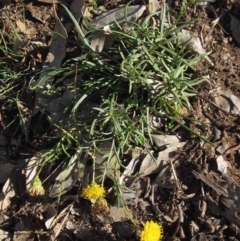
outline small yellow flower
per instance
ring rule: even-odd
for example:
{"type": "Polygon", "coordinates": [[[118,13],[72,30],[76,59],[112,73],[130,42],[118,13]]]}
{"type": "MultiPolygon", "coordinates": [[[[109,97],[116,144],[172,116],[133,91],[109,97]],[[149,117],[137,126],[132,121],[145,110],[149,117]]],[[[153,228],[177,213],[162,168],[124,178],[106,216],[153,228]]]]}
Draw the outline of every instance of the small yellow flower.
{"type": "Polygon", "coordinates": [[[31,185],[27,191],[27,193],[31,196],[35,196],[44,195],[45,193],[45,191],[42,185],[42,183],[38,175],[32,180],[31,185]]]}
{"type": "Polygon", "coordinates": [[[141,241],[158,241],[162,240],[163,236],[163,230],[162,226],[152,221],[147,221],[144,226],[144,228],[142,232],[141,233],[141,241]]]}
{"type": "Polygon", "coordinates": [[[95,183],[92,183],[82,190],[82,197],[86,199],[97,199],[103,197],[105,195],[105,191],[103,187],[95,183]]]}

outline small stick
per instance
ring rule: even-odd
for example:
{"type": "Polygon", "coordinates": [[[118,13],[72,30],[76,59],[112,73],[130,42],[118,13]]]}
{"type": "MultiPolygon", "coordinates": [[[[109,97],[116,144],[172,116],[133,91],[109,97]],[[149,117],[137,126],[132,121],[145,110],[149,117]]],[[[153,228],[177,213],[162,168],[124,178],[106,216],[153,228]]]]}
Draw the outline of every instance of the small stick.
{"type": "Polygon", "coordinates": [[[203,186],[203,181],[201,181],[201,188],[202,196],[202,200],[199,201],[199,208],[201,212],[200,217],[203,218],[205,217],[205,215],[207,208],[207,204],[205,200],[205,194],[203,186]]]}
{"type": "Polygon", "coordinates": [[[232,117],[236,117],[239,115],[237,114],[233,114],[235,113],[228,112],[222,108],[218,106],[214,103],[206,98],[200,95],[198,95],[198,96],[206,101],[211,104],[215,107],[219,109],[219,110],[223,112],[227,115],[234,116],[232,117]]]}
{"type": "Polygon", "coordinates": [[[72,209],[74,202],[71,204],[66,208],[70,208],[69,209],[67,213],[64,218],[64,219],[61,224],[59,228],[55,234],[54,237],[54,239],[55,241],[58,236],[63,226],[66,222],[70,212],[72,209]]]}
{"type": "Polygon", "coordinates": [[[226,150],[223,155],[223,157],[226,157],[227,155],[232,153],[240,149],[240,144],[239,144],[235,146],[226,150]]]}
{"type": "Polygon", "coordinates": [[[170,158],[170,162],[173,174],[175,180],[176,182],[176,186],[177,184],[178,189],[181,189],[179,184],[179,180],[178,180],[174,166],[171,159],[170,158]]]}
{"type": "Polygon", "coordinates": [[[178,232],[181,226],[181,225],[184,221],[183,211],[182,210],[180,204],[178,204],[177,207],[178,213],[179,215],[176,227],[173,234],[171,236],[168,240],[168,241],[172,241],[178,232]]]}

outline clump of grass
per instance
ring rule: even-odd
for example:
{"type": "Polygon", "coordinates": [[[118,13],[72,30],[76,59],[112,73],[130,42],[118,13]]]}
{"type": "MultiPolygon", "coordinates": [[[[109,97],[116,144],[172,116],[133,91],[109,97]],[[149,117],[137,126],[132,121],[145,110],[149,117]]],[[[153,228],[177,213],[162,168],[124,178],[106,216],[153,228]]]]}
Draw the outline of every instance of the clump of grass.
{"type": "Polygon", "coordinates": [[[0,81],[1,85],[0,94],[0,100],[5,100],[9,98],[14,98],[16,95],[16,90],[18,86],[22,86],[22,84],[20,80],[21,73],[19,73],[19,69],[16,66],[19,62],[21,55],[16,54],[10,47],[8,42],[13,42],[14,40],[9,36],[11,36],[8,32],[8,35],[4,30],[0,30],[0,81]]]}
{"type": "MultiPolygon", "coordinates": [[[[150,121],[150,116],[154,115],[160,118],[167,116],[177,118],[179,111],[182,107],[190,108],[189,98],[195,95],[193,87],[203,80],[192,78],[192,73],[194,69],[194,64],[199,60],[199,56],[192,57],[187,48],[187,44],[183,45],[179,43],[178,31],[187,26],[187,23],[180,24],[177,22],[164,26],[165,14],[161,16],[160,25],[153,24],[153,19],[157,19],[157,13],[148,16],[139,23],[135,23],[126,29],[117,24],[112,28],[112,32],[117,39],[111,48],[101,53],[96,53],[90,50],[90,39],[92,34],[99,31],[89,24],[92,29],[88,34],[84,35],[79,27],[77,27],[79,38],[84,54],[67,62],[63,67],[66,71],[68,75],[74,72],[68,69],[69,62],[78,64],[77,73],[83,73],[83,79],[79,87],[81,90],[78,94],[82,104],[86,100],[94,101],[99,106],[94,109],[95,116],[91,120],[89,125],[85,125],[85,130],[93,141],[105,139],[115,139],[115,143],[121,147],[133,144],[142,145],[150,138],[151,134],[160,130],[154,129],[150,121]]],[[[74,115],[77,108],[74,106],[74,115]]],[[[79,106],[80,101],[75,104],[79,106]]]]}
{"type": "MultiPolygon", "coordinates": [[[[63,125],[69,134],[79,141],[78,145],[88,142],[94,150],[99,142],[109,142],[114,143],[114,148],[117,159],[121,166],[121,156],[126,148],[136,145],[145,145],[153,133],[162,133],[162,130],[154,127],[151,122],[151,117],[155,116],[161,119],[167,117],[177,121],[178,116],[182,117],[179,110],[183,108],[191,108],[189,98],[195,95],[194,86],[201,83],[202,79],[193,79],[192,74],[196,63],[200,58],[189,53],[187,43],[182,44],[179,38],[178,32],[189,24],[179,22],[180,18],[172,24],[165,5],[159,18],[159,13],[152,14],[144,18],[138,23],[131,23],[127,29],[117,24],[110,28],[116,39],[112,47],[99,53],[93,52],[90,47],[91,36],[102,31],[87,23],[90,29],[88,33],[84,34],[78,24],[69,11],[65,8],[75,24],[78,34],[77,44],[81,46],[82,54],[78,57],[66,61],[61,68],[50,73],[48,77],[59,76],[52,86],[51,90],[63,86],[73,90],[75,94],[75,104],[69,111],[67,122],[61,119],[57,125],[63,125]],[[90,115],[80,118],[79,110],[90,103],[94,103],[90,115]],[[78,73],[82,73],[82,80],[65,86],[65,80],[70,76],[74,76],[78,73]],[[169,24],[164,24],[167,18],[169,24]],[[77,67],[72,69],[73,64],[77,67]]],[[[42,87],[47,81],[47,75],[34,88],[42,87]]],[[[106,158],[114,154],[112,148],[106,156],[106,158]]],[[[183,8],[180,14],[184,14],[185,8],[183,8]]]]}

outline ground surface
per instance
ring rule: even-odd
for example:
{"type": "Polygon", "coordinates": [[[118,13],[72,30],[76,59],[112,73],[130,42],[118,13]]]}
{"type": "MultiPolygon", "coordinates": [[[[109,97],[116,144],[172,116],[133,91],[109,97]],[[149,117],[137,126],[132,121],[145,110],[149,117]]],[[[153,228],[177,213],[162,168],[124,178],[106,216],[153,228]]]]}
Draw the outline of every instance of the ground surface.
{"type": "MultiPolygon", "coordinates": [[[[190,28],[200,39],[205,50],[210,52],[209,57],[214,66],[204,58],[196,65],[194,76],[205,76],[206,80],[195,88],[199,95],[191,99],[192,109],[187,112],[185,122],[192,130],[209,140],[211,144],[204,141],[182,129],[166,130],[166,134],[183,136],[186,144],[175,152],[168,162],[166,173],[162,172],[163,168],[157,172],[131,179],[128,188],[136,192],[134,198],[128,200],[128,204],[116,209],[116,204],[111,195],[106,196],[111,210],[101,210],[80,196],[81,178],[77,176],[77,180],[60,199],[50,189],[59,173],[58,168],[66,156],[61,155],[55,158],[56,162],[45,165],[40,175],[47,194],[32,198],[26,192],[26,173],[24,168],[29,166],[28,160],[32,160],[32,165],[39,165],[33,159],[39,151],[43,152],[64,140],[59,140],[57,130],[55,138],[48,138],[54,129],[43,114],[34,113],[36,97],[29,84],[41,69],[48,53],[55,24],[55,13],[61,14],[61,9],[49,2],[41,1],[15,1],[11,3],[6,0],[0,10],[1,18],[0,25],[3,33],[9,34],[1,44],[6,44],[14,51],[12,56],[1,51],[0,61],[20,73],[14,79],[14,96],[2,91],[0,97],[0,125],[1,130],[0,139],[1,163],[2,210],[0,218],[1,240],[55,240],[78,240],[139,240],[139,233],[144,222],[152,219],[162,224],[164,232],[164,240],[240,240],[240,117],[240,104],[230,100],[232,96],[240,98],[240,49],[239,44],[240,28],[234,32],[231,26],[231,16],[235,16],[240,22],[240,2],[219,0],[207,7],[198,5],[188,8],[185,19],[198,19],[197,24],[190,28]],[[17,187],[9,202],[5,197],[11,188],[6,191],[6,184],[10,178],[17,187]],[[22,121],[29,122],[27,116],[33,116],[29,124],[23,125],[22,121]],[[220,17],[219,23],[213,26],[212,21],[220,17]],[[22,111],[23,119],[19,114],[19,107],[22,111]],[[163,177],[159,177],[158,172],[162,173],[163,177]],[[227,173],[224,168],[227,162],[227,173]],[[17,41],[19,35],[22,41],[17,41]]],[[[80,48],[71,43],[67,44],[65,61],[80,54],[80,48]]],[[[121,6],[125,2],[117,1],[104,2],[97,5],[111,9],[121,6]]],[[[132,158],[132,154],[126,153],[124,166],[127,166],[132,158]]],[[[173,12],[177,10],[178,1],[170,1],[173,12]]],[[[109,178],[105,184],[106,188],[112,187],[113,179],[109,178]]],[[[138,1],[133,4],[147,4],[146,1],[138,1]]],[[[146,153],[139,156],[140,164],[146,153]]],[[[74,38],[74,30],[68,34],[74,38]]],[[[64,3],[69,6],[71,1],[64,3]]],[[[2,83],[5,89],[7,84],[2,83]]]]}

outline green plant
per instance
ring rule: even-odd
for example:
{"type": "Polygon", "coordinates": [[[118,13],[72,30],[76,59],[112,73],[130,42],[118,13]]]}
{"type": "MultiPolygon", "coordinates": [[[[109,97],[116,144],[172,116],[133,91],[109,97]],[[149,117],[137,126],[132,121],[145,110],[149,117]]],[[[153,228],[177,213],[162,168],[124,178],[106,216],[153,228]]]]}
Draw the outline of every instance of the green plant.
{"type": "Polygon", "coordinates": [[[90,12],[93,11],[99,10],[100,11],[105,11],[105,7],[103,5],[99,6],[98,7],[98,2],[95,0],[89,0],[89,5],[90,5],[88,9],[90,12]]]}
{"type": "MultiPolygon", "coordinates": [[[[146,17],[140,24],[133,24],[126,30],[117,24],[112,28],[112,32],[116,37],[116,42],[110,49],[101,53],[95,53],[90,50],[89,38],[96,30],[91,26],[92,30],[85,36],[78,27],[79,40],[89,52],[71,61],[79,62],[78,72],[84,73],[85,77],[82,83],[80,96],[90,96],[97,92],[102,97],[97,100],[100,104],[100,107],[94,109],[98,112],[92,122],[90,133],[92,139],[103,138],[115,138],[119,146],[122,146],[134,143],[142,145],[154,130],[149,121],[149,116],[154,114],[160,117],[166,115],[175,116],[179,108],[183,106],[190,108],[189,97],[196,95],[193,87],[203,81],[199,79],[192,79],[191,75],[195,63],[199,60],[199,56],[191,58],[187,49],[187,45],[180,45],[179,41],[178,31],[187,26],[187,23],[179,25],[175,23],[165,28],[161,26],[157,26],[152,23],[152,19],[159,15],[156,13],[146,17]]],[[[166,18],[163,14],[162,20],[166,18]]]]}
{"type": "MultiPolygon", "coordinates": [[[[192,54],[188,51],[188,42],[182,43],[179,31],[192,23],[180,23],[180,16],[177,21],[172,23],[165,4],[162,11],[147,16],[138,23],[130,23],[127,29],[116,23],[110,29],[116,39],[112,46],[108,49],[98,53],[92,51],[90,42],[93,35],[104,31],[95,28],[89,22],[85,22],[89,28],[89,32],[84,34],[77,22],[66,7],[64,7],[74,22],[78,35],[77,44],[81,46],[82,54],[78,57],[66,61],[60,68],[53,71],[43,78],[35,88],[41,87],[50,78],[57,76],[57,81],[51,86],[51,90],[57,90],[58,86],[63,86],[75,90],[75,102],[65,123],[62,119],[58,124],[63,126],[72,137],[81,147],[84,137],[94,150],[98,149],[98,142],[109,142],[114,143],[105,156],[105,161],[110,161],[112,156],[116,155],[117,163],[121,166],[121,157],[125,149],[134,145],[143,146],[151,137],[152,133],[162,133],[162,129],[156,129],[151,122],[151,116],[156,116],[160,118],[171,117],[170,127],[173,128],[172,124],[177,123],[189,131],[192,131],[178,119],[184,117],[178,112],[181,107],[191,108],[189,98],[195,95],[194,86],[198,85],[203,79],[193,79],[194,66],[199,59],[199,55],[192,58],[192,54]],[[82,74],[82,79],[77,84],[69,83],[68,86],[61,84],[70,76],[75,76],[77,72],[82,74]],[[94,103],[90,114],[80,119],[79,111],[83,106],[94,103]],[[160,24],[156,24],[158,20],[160,14],[160,24]],[[74,63],[76,68],[71,68],[74,63]]],[[[181,11],[183,15],[186,10],[186,1],[184,1],[181,11]]],[[[119,194],[121,192],[118,185],[119,194]]]]}
{"type": "Polygon", "coordinates": [[[0,94],[0,100],[6,99],[10,97],[10,98],[14,98],[16,95],[16,90],[18,86],[23,84],[19,81],[21,74],[19,71],[17,67],[22,56],[17,54],[9,47],[9,43],[6,42],[10,42],[14,43],[15,39],[9,34],[11,33],[7,33],[3,30],[0,30],[0,81],[1,85],[0,94]]]}

